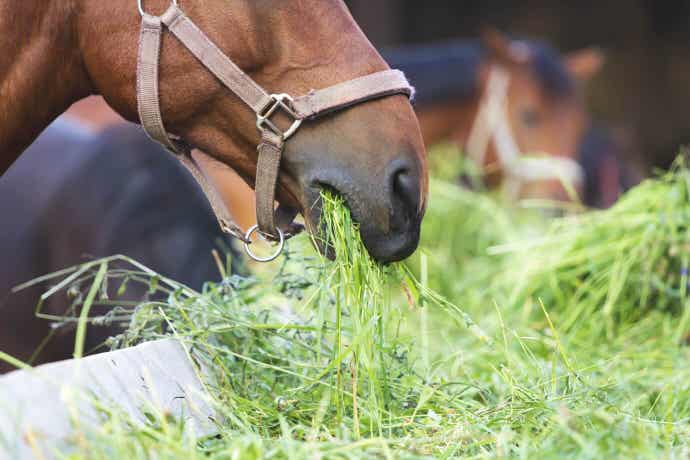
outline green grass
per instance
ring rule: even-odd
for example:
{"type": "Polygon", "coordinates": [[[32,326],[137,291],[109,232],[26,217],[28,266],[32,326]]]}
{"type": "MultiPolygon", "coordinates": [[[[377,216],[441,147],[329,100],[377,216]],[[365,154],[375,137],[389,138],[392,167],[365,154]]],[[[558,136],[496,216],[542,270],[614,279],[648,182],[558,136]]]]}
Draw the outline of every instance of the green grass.
{"type": "MultiPolygon", "coordinates": [[[[382,267],[369,260],[345,208],[337,197],[323,196],[328,232],[323,237],[335,247],[336,261],[330,263],[314,252],[305,237],[290,242],[288,252],[273,272],[247,277],[233,276],[198,293],[136,265],[100,274],[108,260],[60,274],[78,280],[84,292],[103,292],[102,283],[147,283],[165,299],[136,306],[128,332],[112,342],[121,347],[175,333],[208,372],[204,380],[218,412],[218,438],[192,439],[180,424],[163,414],[152,413],[147,426],[132,425],[113,408],[104,408],[104,424],[84,433],[68,458],[186,458],[190,459],[273,458],[688,458],[690,451],[690,370],[688,284],[690,205],[690,172],[680,161],[670,173],[636,187],[611,210],[585,213],[549,221],[530,210],[506,207],[487,194],[470,192],[445,181],[434,180],[420,252],[403,265],[382,267]]],[[[100,296],[91,303],[107,302],[100,296]]]]}

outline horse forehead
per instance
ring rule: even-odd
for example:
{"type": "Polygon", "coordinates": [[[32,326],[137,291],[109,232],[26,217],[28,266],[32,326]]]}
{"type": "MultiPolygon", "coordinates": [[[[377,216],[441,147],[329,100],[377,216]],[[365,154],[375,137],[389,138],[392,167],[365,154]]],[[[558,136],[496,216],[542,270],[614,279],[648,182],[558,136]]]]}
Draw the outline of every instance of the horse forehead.
{"type": "Polygon", "coordinates": [[[530,60],[524,64],[512,66],[509,70],[513,86],[518,87],[529,94],[539,95],[547,100],[557,101],[562,100],[570,100],[578,97],[577,85],[574,77],[567,68],[561,55],[548,46],[535,43],[526,43],[532,55],[530,60]]]}
{"type": "Polygon", "coordinates": [[[557,90],[544,84],[543,80],[530,69],[528,69],[514,70],[511,74],[511,80],[509,92],[509,97],[513,104],[527,103],[558,112],[570,112],[584,110],[584,102],[579,92],[572,88],[557,90]]]}

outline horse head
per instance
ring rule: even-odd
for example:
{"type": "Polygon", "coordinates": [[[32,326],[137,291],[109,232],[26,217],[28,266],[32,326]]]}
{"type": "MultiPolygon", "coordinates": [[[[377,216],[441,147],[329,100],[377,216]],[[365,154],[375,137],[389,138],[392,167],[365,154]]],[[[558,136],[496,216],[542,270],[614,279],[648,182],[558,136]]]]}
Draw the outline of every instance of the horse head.
{"type": "MultiPolygon", "coordinates": [[[[407,257],[417,246],[427,187],[425,152],[414,111],[405,95],[388,95],[305,122],[287,144],[280,165],[276,200],[303,213],[310,230],[320,227],[319,192],[326,186],[344,197],[360,227],[361,237],[372,256],[383,263],[407,257]]],[[[23,116],[32,116],[28,105],[36,103],[32,128],[18,135],[9,123],[0,132],[13,157],[1,159],[0,166],[8,165],[42,128],[75,101],[90,94],[100,94],[124,118],[139,123],[137,100],[137,72],[141,17],[134,0],[50,0],[28,0],[25,6],[18,5],[15,21],[44,24],[20,40],[8,31],[7,43],[27,42],[25,47],[9,50],[18,55],[29,49],[34,59],[14,59],[15,66],[7,71],[11,75],[31,75],[22,86],[11,83],[0,88],[9,92],[7,113],[19,107],[23,116]],[[36,98],[36,91],[51,87],[40,100],[36,98]],[[60,85],[49,85],[58,75],[60,85]]],[[[269,93],[287,93],[296,97],[389,68],[360,30],[342,0],[181,0],[178,7],[246,74],[269,93]]],[[[164,32],[160,52],[158,91],[161,111],[166,130],[237,171],[250,186],[256,182],[258,132],[256,115],[203,66],[174,35],[164,32]]],[[[143,0],[143,10],[151,16],[163,15],[170,6],[170,0],[143,0]]]]}
{"type": "MultiPolygon", "coordinates": [[[[562,180],[571,181],[576,190],[582,187],[582,178],[576,162],[580,143],[589,122],[583,92],[584,86],[602,67],[604,59],[601,52],[594,48],[586,48],[562,56],[546,44],[509,39],[499,32],[492,29],[484,32],[482,38],[483,45],[488,55],[482,67],[480,81],[486,98],[492,73],[498,68],[506,76],[505,99],[505,115],[508,126],[504,135],[513,146],[517,155],[538,155],[543,161],[525,164],[525,180],[521,182],[520,197],[537,197],[564,200],[570,198],[562,180]]],[[[506,171],[505,156],[500,139],[494,139],[484,156],[486,169],[497,171],[492,180],[507,178],[512,172],[506,171]]]]}

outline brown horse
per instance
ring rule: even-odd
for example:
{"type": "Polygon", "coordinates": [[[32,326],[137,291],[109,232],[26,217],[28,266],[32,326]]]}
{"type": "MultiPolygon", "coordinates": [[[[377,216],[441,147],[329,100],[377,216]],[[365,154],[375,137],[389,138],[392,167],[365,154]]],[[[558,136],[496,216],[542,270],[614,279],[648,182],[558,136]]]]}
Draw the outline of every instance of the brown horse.
{"type": "Polygon", "coordinates": [[[602,67],[603,57],[597,49],[583,49],[562,57],[550,47],[541,43],[512,40],[494,30],[487,30],[480,41],[459,41],[394,49],[383,53],[388,62],[404,71],[417,90],[416,110],[427,146],[444,141],[452,142],[481,165],[489,183],[494,185],[505,179],[516,179],[520,188],[514,197],[567,198],[559,176],[563,173],[577,182],[581,179],[577,164],[578,146],[589,123],[583,96],[583,85],[602,67]],[[521,165],[520,157],[525,154],[542,155],[542,159],[521,165]]]}
{"type": "MultiPolygon", "coordinates": [[[[140,16],[132,0],[26,0],[21,2],[0,0],[0,44],[4,50],[0,59],[0,172],[4,172],[30,143],[56,117],[76,101],[91,94],[100,94],[125,119],[137,122],[136,74],[140,16]]],[[[326,186],[342,193],[361,227],[362,238],[370,253],[382,262],[406,258],[417,246],[427,187],[425,153],[414,111],[404,96],[391,96],[368,102],[305,124],[286,145],[276,194],[277,200],[304,213],[309,228],[319,225],[319,206],[315,206],[320,188],[326,186]]],[[[238,0],[184,0],[184,11],[235,63],[263,88],[298,95],[389,68],[359,29],[341,0],[268,1],[238,0]]],[[[252,186],[256,177],[258,133],[255,126],[256,119],[242,102],[222,85],[170,34],[164,35],[161,54],[160,99],[166,127],[217,160],[231,167],[252,186]]],[[[169,3],[165,0],[146,0],[146,11],[162,15],[169,3]]]]}
{"type": "MultiPolygon", "coordinates": [[[[74,348],[75,324],[68,321],[59,325],[36,316],[35,312],[40,296],[50,288],[52,282],[40,283],[13,293],[13,288],[27,281],[97,257],[125,254],[166,276],[198,290],[208,281],[219,281],[221,272],[212,255],[214,248],[221,254],[233,247],[234,240],[222,232],[203,193],[179,162],[146,136],[139,127],[123,123],[99,135],[67,117],[62,117],[47,128],[0,179],[0,215],[12,217],[3,223],[3,235],[0,241],[0,310],[0,350],[26,362],[34,355],[33,364],[70,358],[74,348]],[[59,154],[62,161],[47,167],[46,159],[59,154]]],[[[90,324],[85,344],[87,350],[103,350],[102,345],[106,338],[119,334],[126,325],[119,321],[90,324]]],[[[56,317],[66,316],[73,301],[69,295],[55,295],[43,303],[41,312],[56,317]]],[[[110,292],[111,298],[123,303],[140,302],[148,298],[147,289],[134,283],[123,293],[110,292]]],[[[108,112],[92,109],[86,104],[75,109],[91,114],[96,126],[110,123],[108,112]]],[[[111,307],[99,306],[91,313],[106,314],[111,307]]],[[[0,362],[0,374],[12,367],[0,362]]]]}

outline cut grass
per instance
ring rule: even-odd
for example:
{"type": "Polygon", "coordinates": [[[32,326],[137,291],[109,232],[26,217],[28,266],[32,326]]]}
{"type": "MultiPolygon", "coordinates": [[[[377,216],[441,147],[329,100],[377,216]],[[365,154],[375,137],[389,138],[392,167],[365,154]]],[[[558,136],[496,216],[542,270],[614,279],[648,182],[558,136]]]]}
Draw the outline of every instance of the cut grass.
{"type": "MultiPolygon", "coordinates": [[[[204,378],[218,414],[218,438],[191,439],[178,422],[169,421],[164,414],[153,414],[146,426],[132,426],[115,410],[104,410],[104,425],[87,433],[68,458],[420,458],[483,458],[494,457],[547,458],[686,458],[690,452],[690,352],[684,342],[688,319],[687,296],[688,226],[690,222],[690,173],[680,162],[671,173],[637,187],[612,209],[547,222],[529,211],[508,209],[489,198],[443,182],[433,181],[421,251],[407,264],[384,268],[370,261],[347,212],[337,197],[323,196],[328,240],[338,256],[332,264],[311,251],[305,238],[291,242],[290,250],[274,274],[263,279],[230,276],[222,284],[208,284],[200,294],[138,266],[131,271],[109,272],[105,278],[147,283],[166,300],[141,304],[134,313],[129,331],[114,342],[122,346],[162,337],[172,330],[190,349],[195,360],[208,371],[204,378]]],[[[95,277],[101,264],[93,263],[78,275],[85,290],[90,289],[83,276],[95,277]]]]}

